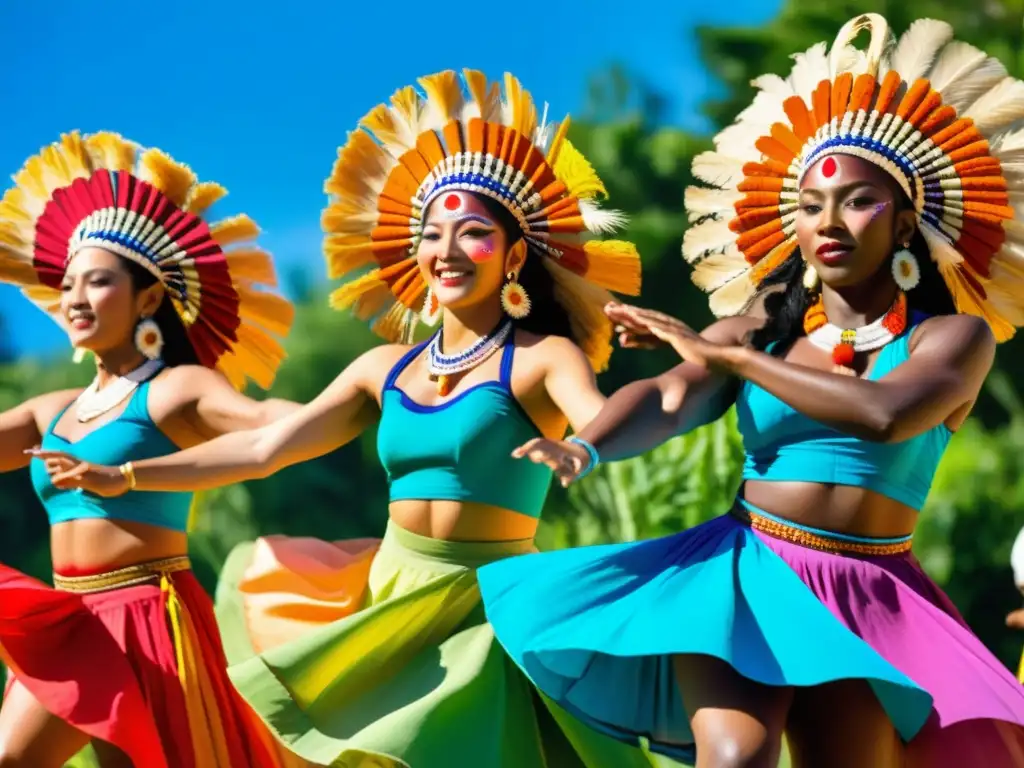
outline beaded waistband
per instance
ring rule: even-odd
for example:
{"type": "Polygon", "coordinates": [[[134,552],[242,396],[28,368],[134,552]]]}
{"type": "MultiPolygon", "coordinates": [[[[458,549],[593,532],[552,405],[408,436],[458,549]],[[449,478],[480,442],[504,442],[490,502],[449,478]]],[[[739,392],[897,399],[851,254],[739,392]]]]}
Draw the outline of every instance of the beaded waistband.
{"type": "Polygon", "coordinates": [[[100,574],[70,577],[53,574],[53,580],[55,588],[62,591],[81,593],[93,593],[139,585],[168,574],[192,569],[188,556],[178,556],[169,558],[141,563],[100,574]]]}
{"type": "Polygon", "coordinates": [[[757,508],[742,499],[738,499],[729,514],[749,525],[752,529],[772,537],[812,549],[839,554],[852,554],[872,556],[896,555],[910,551],[912,546],[912,535],[888,538],[862,537],[815,528],[784,519],[757,508]]]}

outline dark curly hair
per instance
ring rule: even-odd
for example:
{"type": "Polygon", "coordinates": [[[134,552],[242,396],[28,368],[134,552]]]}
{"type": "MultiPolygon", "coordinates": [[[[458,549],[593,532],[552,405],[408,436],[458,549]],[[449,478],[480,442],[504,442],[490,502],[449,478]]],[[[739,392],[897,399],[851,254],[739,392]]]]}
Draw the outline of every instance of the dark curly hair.
{"type": "MultiPolygon", "coordinates": [[[[750,345],[763,352],[769,345],[776,344],[778,349],[785,350],[796,339],[804,334],[803,323],[804,315],[817,298],[817,294],[806,288],[803,282],[804,262],[800,251],[796,250],[787,260],[765,277],[760,286],[764,299],[767,323],[750,336],[750,345]]],[[[917,260],[920,270],[920,283],[907,296],[909,310],[929,316],[956,314],[956,309],[951,295],[934,261],[930,256],[927,244],[920,232],[915,230],[909,249],[917,260]]],[[[896,211],[913,210],[913,205],[902,189],[897,188],[896,211]]]]}
{"type": "MultiPolygon", "coordinates": [[[[165,293],[153,319],[159,327],[164,339],[162,358],[165,365],[169,367],[200,364],[194,348],[189,340],[184,326],[171,301],[169,294],[165,293]]],[[[137,293],[156,284],[157,279],[152,273],[133,261],[119,256],[130,276],[134,288],[137,293]]]]}
{"type": "MultiPolygon", "coordinates": [[[[556,300],[554,290],[554,280],[545,267],[537,254],[528,253],[518,277],[518,281],[530,298],[531,310],[527,317],[514,321],[515,327],[538,335],[553,335],[573,339],[569,315],[566,310],[556,300]]],[[[477,196],[489,213],[504,231],[509,248],[523,237],[523,231],[513,215],[501,204],[486,196],[477,196]]]]}

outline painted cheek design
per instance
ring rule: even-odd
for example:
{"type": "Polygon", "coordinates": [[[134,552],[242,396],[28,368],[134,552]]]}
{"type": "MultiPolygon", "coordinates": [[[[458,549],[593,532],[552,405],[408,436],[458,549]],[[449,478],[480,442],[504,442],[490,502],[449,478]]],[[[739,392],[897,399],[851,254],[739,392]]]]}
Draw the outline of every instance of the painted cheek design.
{"type": "Polygon", "coordinates": [[[469,249],[467,254],[471,261],[475,263],[480,263],[488,260],[492,258],[494,254],[494,244],[493,235],[485,238],[476,243],[473,247],[469,249]]]}

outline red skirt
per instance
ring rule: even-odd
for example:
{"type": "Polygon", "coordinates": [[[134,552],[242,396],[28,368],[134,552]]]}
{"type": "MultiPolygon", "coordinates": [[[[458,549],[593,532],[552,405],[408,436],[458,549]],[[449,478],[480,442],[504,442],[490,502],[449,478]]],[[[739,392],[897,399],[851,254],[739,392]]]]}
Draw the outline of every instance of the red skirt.
{"type": "Polygon", "coordinates": [[[0,656],[12,672],[12,682],[22,685],[50,712],[90,736],[117,746],[138,766],[150,768],[260,768],[292,762],[280,756],[264,727],[234,690],[227,677],[226,662],[210,600],[189,569],[164,574],[145,583],[86,593],[59,591],[0,564],[0,656]]]}

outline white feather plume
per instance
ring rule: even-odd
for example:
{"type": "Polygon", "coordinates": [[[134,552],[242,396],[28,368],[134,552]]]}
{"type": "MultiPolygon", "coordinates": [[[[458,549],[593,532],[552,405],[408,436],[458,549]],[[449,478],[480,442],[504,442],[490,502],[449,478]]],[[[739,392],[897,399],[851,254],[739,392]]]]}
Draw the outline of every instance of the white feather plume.
{"type": "Polygon", "coordinates": [[[830,77],[830,72],[828,58],[826,52],[827,47],[825,42],[820,42],[804,52],[796,54],[792,57],[795,62],[789,78],[793,91],[810,104],[811,97],[818,84],[830,77]]]}
{"type": "Polygon", "coordinates": [[[705,151],[695,157],[692,164],[692,172],[695,177],[708,184],[720,188],[735,188],[743,177],[742,168],[745,162],[741,159],[730,157],[719,152],[705,151]]]}
{"type": "Polygon", "coordinates": [[[580,199],[579,204],[580,214],[588,230],[597,233],[611,233],[623,227],[627,222],[627,215],[617,210],[603,210],[590,200],[580,199]]]}
{"type": "Polygon", "coordinates": [[[959,41],[954,41],[946,45],[937,59],[929,77],[932,86],[942,97],[944,102],[955,109],[960,113],[981,95],[994,86],[1007,74],[1005,67],[996,59],[988,57],[985,53],[970,45],[959,41]]]}
{"type": "Polygon", "coordinates": [[[948,23],[932,19],[919,19],[911,24],[888,58],[888,68],[897,71],[906,82],[913,82],[927,75],[941,49],[952,39],[953,29],[948,23]]]}
{"type": "Polygon", "coordinates": [[[976,128],[983,133],[989,133],[1010,125],[1024,118],[1024,82],[1011,77],[1006,77],[996,86],[977,99],[963,114],[974,120],[976,128]]]}

